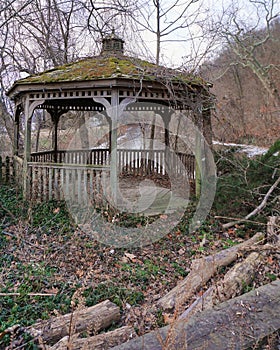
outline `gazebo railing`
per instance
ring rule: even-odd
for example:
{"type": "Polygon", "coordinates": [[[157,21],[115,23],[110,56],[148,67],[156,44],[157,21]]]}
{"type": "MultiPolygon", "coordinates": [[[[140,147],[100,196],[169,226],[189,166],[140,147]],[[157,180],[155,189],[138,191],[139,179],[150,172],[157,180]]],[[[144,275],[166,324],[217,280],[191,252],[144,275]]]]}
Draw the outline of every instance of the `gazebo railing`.
{"type": "Polygon", "coordinates": [[[33,153],[31,155],[31,161],[34,162],[46,163],[47,162],[63,163],[76,164],[84,164],[105,165],[108,163],[109,155],[109,149],[92,149],[90,150],[68,150],[48,151],[44,151],[33,153]]]}
{"type": "MultiPolygon", "coordinates": [[[[109,154],[108,150],[101,150],[82,151],[59,151],[59,159],[64,161],[60,163],[44,160],[53,160],[54,152],[40,152],[36,154],[32,154],[32,160],[36,159],[37,161],[28,162],[27,174],[24,175],[28,179],[27,196],[34,201],[42,201],[55,199],[62,200],[70,198],[74,199],[79,204],[85,204],[89,202],[97,206],[102,206],[104,193],[104,176],[110,178],[109,154]],[[74,163],[67,163],[71,161],[76,162],[84,162],[84,164],[74,163]],[[93,164],[86,164],[89,162],[93,164]]],[[[140,150],[118,149],[118,157],[119,175],[126,175],[144,176],[149,175],[167,175],[171,178],[180,175],[192,182],[195,178],[195,156],[183,153],[167,152],[163,150],[140,150]]],[[[15,181],[21,185],[23,184],[23,159],[15,155],[12,169],[15,176],[15,181]]]]}
{"type": "Polygon", "coordinates": [[[37,201],[56,199],[55,200],[74,200],[79,204],[85,205],[88,203],[100,205],[102,201],[99,194],[103,193],[102,188],[102,177],[109,169],[108,167],[74,164],[41,163],[28,162],[28,175],[30,180],[29,199],[37,201]]]}
{"type": "MultiPolygon", "coordinates": [[[[163,175],[167,174],[171,171],[172,173],[181,174],[187,173],[190,179],[194,181],[195,175],[195,159],[194,155],[177,152],[167,152],[164,150],[144,150],[118,149],[118,171],[120,175],[125,174],[137,175],[144,176],[152,173],[163,175]]],[[[93,165],[109,165],[109,149],[92,149],[90,150],[60,150],[56,153],[53,151],[48,151],[33,153],[31,155],[31,161],[34,163],[55,163],[93,165]]]]}

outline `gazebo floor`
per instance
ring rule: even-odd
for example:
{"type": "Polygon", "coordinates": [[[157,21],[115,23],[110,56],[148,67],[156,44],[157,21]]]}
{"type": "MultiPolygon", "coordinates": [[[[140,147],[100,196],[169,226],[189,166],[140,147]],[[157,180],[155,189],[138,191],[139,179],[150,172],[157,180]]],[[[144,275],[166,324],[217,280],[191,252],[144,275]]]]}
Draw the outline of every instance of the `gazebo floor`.
{"type": "Polygon", "coordinates": [[[169,214],[179,209],[183,209],[188,206],[189,196],[188,197],[189,191],[185,191],[185,196],[181,196],[184,191],[182,185],[178,183],[177,189],[171,188],[170,182],[166,176],[158,176],[154,179],[145,177],[129,176],[122,176],[119,181],[118,210],[148,216],[153,216],[161,214],[169,214]]]}

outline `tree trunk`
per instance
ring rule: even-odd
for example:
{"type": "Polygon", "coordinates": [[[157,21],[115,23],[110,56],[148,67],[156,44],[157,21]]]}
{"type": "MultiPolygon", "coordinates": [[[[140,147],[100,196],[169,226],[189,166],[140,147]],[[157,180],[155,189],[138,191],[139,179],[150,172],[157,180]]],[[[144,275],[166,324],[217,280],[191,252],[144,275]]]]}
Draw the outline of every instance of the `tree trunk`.
{"type": "Polygon", "coordinates": [[[263,233],[257,233],[250,239],[242,243],[209,256],[198,259],[193,261],[191,271],[187,277],[177,286],[157,302],[158,306],[166,310],[170,310],[179,308],[202,286],[216,273],[219,267],[226,266],[233,262],[237,259],[238,255],[242,249],[245,249],[250,247],[264,238],[263,233]]]}
{"type": "Polygon", "coordinates": [[[128,326],[125,326],[118,329],[105,333],[90,337],[86,338],[78,338],[76,334],[72,337],[66,336],[53,346],[48,349],[50,350],[69,350],[67,349],[76,350],[106,350],[110,348],[121,344],[137,336],[133,328],[128,326]]]}
{"type": "Polygon", "coordinates": [[[116,347],[110,350],[147,350],[178,349],[199,350],[203,349],[214,350],[245,349],[256,344],[258,341],[280,329],[280,280],[278,280],[238,297],[232,299],[219,305],[217,308],[205,311],[192,317],[187,323],[185,320],[176,321],[171,325],[152,332],[116,347]]]}
{"type": "Polygon", "coordinates": [[[39,335],[41,336],[43,341],[49,344],[53,344],[65,336],[86,331],[89,332],[97,332],[110,326],[114,322],[118,322],[120,318],[120,308],[108,300],[106,300],[94,306],[80,310],[75,311],[72,313],[50,319],[46,321],[41,321],[31,326],[26,331],[35,337],[39,335]]]}

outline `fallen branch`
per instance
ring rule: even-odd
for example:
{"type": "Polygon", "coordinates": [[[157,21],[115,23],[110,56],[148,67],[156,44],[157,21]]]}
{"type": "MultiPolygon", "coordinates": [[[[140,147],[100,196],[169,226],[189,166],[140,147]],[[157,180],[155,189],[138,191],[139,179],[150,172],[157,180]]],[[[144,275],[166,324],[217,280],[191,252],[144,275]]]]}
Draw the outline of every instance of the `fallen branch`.
{"type": "Polygon", "coordinates": [[[244,222],[256,224],[266,226],[266,224],[265,223],[253,220],[247,220],[244,218],[231,217],[225,216],[221,216],[217,215],[213,217],[216,219],[222,219],[231,220],[235,222],[244,222]]]}
{"type": "Polygon", "coordinates": [[[36,337],[40,336],[45,343],[54,344],[62,338],[70,334],[81,333],[85,331],[95,333],[107,328],[114,322],[118,322],[120,318],[120,308],[108,300],[106,300],[94,306],[80,310],[75,311],[72,313],[57,317],[55,317],[45,321],[41,321],[27,328],[26,330],[31,336],[36,337]]]}
{"type": "Polygon", "coordinates": [[[29,293],[25,294],[17,293],[0,293],[0,297],[13,296],[23,296],[21,295],[33,297],[37,296],[42,297],[49,297],[54,296],[57,294],[55,293],[29,293]]]}
{"type": "Polygon", "coordinates": [[[0,334],[0,339],[2,339],[6,334],[10,334],[16,332],[21,326],[19,324],[15,324],[17,325],[14,325],[6,329],[2,332],[0,334]]]}
{"type": "Polygon", "coordinates": [[[114,346],[116,346],[126,342],[137,336],[133,328],[129,326],[125,326],[118,329],[108,332],[94,336],[86,338],[78,338],[77,334],[69,338],[68,336],[64,337],[57,343],[53,346],[48,349],[51,350],[69,350],[67,349],[76,350],[84,350],[82,349],[91,350],[106,350],[114,346]]]}
{"type": "Polygon", "coordinates": [[[2,231],[1,233],[8,236],[12,238],[18,239],[24,243],[29,245],[37,249],[43,250],[45,249],[32,243],[27,241],[22,238],[17,236],[5,231],[2,231]]]}
{"type": "MultiPolygon", "coordinates": [[[[278,178],[274,183],[269,189],[260,205],[258,206],[250,213],[245,217],[245,220],[247,220],[254,216],[258,213],[265,207],[270,196],[275,189],[276,189],[280,182],[280,177],[278,177],[278,178]]],[[[226,229],[231,227],[243,221],[243,219],[240,219],[242,220],[230,222],[221,226],[225,229],[226,229]]]]}
{"type": "Polygon", "coordinates": [[[249,285],[252,281],[254,277],[256,269],[262,259],[260,253],[253,252],[243,261],[233,266],[225,275],[222,281],[219,282],[216,286],[212,286],[200,297],[180,316],[180,319],[192,316],[196,313],[204,310],[211,309],[215,305],[228,300],[236,296],[241,294],[245,286],[249,285]]]}
{"type": "Polygon", "coordinates": [[[226,266],[230,264],[236,260],[240,251],[250,247],[263,239],[265,234],[261,233],[256,233],[253,237],[240,244],[221,251],[212,255],[201,258],[193,261],[189,275],[178,285],[158,301],[156,304],[164,310],[171,310],[175,308],[178,309],[201,287],[216,273],[219,267],[226,266]]]}
{"type": "Polygon", "coordinates": [[[280,329],[280,279],[264,286],[223,303],[214,309],[204,311],[190,318],[187,322],[183,319],[175,322],[171,325],[146,334],[121,345],[115,347],[110,350],[143,350],[182,349],[199,350],[204,349],[211,350],[246,349],[255,345],[262,339],[280,329]]]}

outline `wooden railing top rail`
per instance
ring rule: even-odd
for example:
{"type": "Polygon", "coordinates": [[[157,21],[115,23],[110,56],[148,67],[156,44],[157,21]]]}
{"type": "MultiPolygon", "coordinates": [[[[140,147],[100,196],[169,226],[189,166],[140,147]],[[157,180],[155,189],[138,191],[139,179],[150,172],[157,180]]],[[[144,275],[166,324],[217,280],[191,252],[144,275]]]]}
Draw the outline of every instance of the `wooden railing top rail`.
{"type": "MultiPolygon", "coordinates": [[[[56,152],[59,153],[69,153],[82,152],[86,152],[105,151],[109,151],[109,148],[95,148],[91,149],[86,149],[68,150],[57,150],[56,152]]],[[[54,150],[46,150],[48,151],[43,151],[33,152],[32,151],[31,156],[51,154],[54,154],[55,152],[54,150]]]]}
{"type": "Polygon", "coordinates": [[[86,169],[105,170],[109,170],[110,168],[110,166],[102,165],[82,164],[78,164],[60,163],[52,163],[46,162],[42,163],[34,162],[28,162],[28,166],[44,167],[55,168],[75,169],[86,169]]]}
{"type": "MultiPolygon", "coordinates": [[[[87,149],[69,150],[58,150],[57,153],[70,153],[83,152],[87,153],[101,152],[103,151],[108,152],[109,148],[102,149],[100,148],[94,148],[96,149],[92,149],[86,150],[87,149]]],[[[152,150],[146,149],[138,149],[140,150],[134,149],[118,148],[117,151],[124,152],[158,152],[165,153],[165,149],[156,149],[152,150]]],[[[53,154],[56,152],[52,150],[47,151],[32,152],[30,156],[37,156],[42,155],[53,154]]],[[[174,151],[175,154],[180,155],[185,155],[193,157],[196,157],[192,154],[187,153],[183,152],[180,152],[174,151]]]]}

